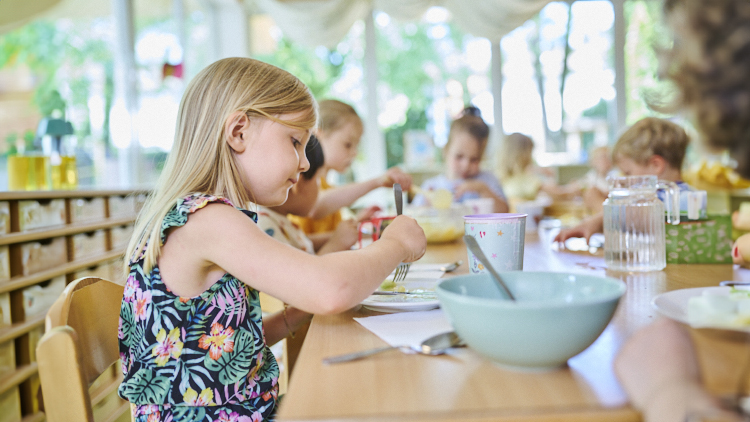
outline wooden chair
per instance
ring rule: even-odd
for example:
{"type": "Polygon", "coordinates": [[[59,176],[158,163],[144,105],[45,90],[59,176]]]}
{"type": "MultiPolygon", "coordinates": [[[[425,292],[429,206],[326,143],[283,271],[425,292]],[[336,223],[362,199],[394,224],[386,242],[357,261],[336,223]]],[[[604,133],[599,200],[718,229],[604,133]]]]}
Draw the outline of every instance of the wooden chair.
{"type": "Polygon", "coordinates": [[[121,301],[123,294],[123,286],[100,278],[86,277],[71,282],[47,313],[45,332],[37,347],[37,357],[45,414],[48,422],[65,421],[129,421],[130,404],[115,395],[122,378],[119,365],[114,365],[119,359],[117,334],[121,301]]]}

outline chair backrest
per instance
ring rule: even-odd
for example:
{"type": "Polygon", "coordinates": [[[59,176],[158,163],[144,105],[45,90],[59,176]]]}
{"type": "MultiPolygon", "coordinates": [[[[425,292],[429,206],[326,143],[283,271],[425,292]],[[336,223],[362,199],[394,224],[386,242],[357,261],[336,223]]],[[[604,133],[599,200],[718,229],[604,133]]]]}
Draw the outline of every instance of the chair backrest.
{"type": "Polygon", "coordinates": [[[95,277],[88,277],[76,280],[69,284],[48,312],[46,320],[46,331],[37,347],[37,357],[46,418],[49,422],[62,421],[94,421],[91,397],[89,391],[90,385],[119,359],[117,332],[124,286],[95,277]]]}

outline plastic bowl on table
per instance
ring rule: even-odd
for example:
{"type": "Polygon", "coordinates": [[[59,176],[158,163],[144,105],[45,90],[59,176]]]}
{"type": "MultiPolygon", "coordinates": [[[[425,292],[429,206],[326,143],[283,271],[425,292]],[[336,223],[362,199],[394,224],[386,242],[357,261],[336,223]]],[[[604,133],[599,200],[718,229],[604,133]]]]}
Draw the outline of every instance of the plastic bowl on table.
{"type": "Polygon", "coordinates": [[[503,366],[516,369],[537,370],[553,369],[566,364],[567,360],[583,351],[597,339],[609,323],[626,288],[625,284],[618,279],[578,274],[516,271],[499,273],[517,299],[515,303],[502,293],[489,274],[479,274],[459,276],[446,279],[437,286],[436,291],[442,307],[456,332],[473,350],[503,366]]]}
{"type": "Polygon", "coordinates": [[[460,238],[464,235],[464,223],[463,216],[471,213],[471,209],[465,206],[458,204],[453,204],[450,208],[442,209],[427,207],[413,207],[408,209],[406,213],[414,218],[424,231],[428,243],[441,243],[452,242],[460,238]]]}

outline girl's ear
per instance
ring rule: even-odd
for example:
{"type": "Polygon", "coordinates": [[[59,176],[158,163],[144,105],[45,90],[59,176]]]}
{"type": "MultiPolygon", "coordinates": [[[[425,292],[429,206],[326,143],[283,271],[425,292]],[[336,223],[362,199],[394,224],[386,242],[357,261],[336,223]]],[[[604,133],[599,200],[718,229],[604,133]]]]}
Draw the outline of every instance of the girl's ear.
{"type": "Polygon", "coordinates": [[[224,127],[225,137],[230,147],[237,153],[241,153],[248,147],[248,135],[251,122],[248,116],[243,111],[237,111],[228,118],[224,127]]]}

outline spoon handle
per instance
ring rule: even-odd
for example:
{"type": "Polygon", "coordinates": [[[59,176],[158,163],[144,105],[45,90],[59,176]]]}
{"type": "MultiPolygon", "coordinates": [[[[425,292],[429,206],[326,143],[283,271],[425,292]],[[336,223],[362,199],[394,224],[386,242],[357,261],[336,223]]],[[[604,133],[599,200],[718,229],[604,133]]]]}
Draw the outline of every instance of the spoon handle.
{"type": "Polygon", "coordinates": [[[398,182],[393,185],[395,201],[397,215],[401,215],[402,214],[403,204],[403,195],[401,186],[398,182]]]}
{"type": "Polygon", "coordinates": [[[479,246],[475,238],[469,235],[465,235],[464,240],[471,251],[487,269],[490,273],[492,277],[503,291],[507,294],[510,299],[514,301],[516,300],[500,276],[495,270],[479,246]]]}
{"type": "Polygon", "coordinates": [[[394,349],[398,349],[402,346],[390,346],[386,347],[365,350],[363,351],[346,354],[325,358],[323,359],[323,363],[328,364],[333,364],[347,362],[356,360],[376,354],[380,353],[394,349]]]}

